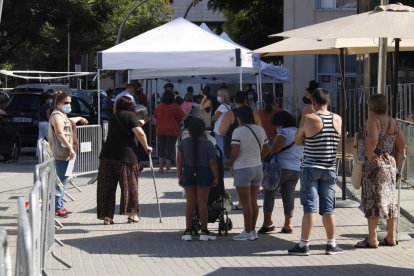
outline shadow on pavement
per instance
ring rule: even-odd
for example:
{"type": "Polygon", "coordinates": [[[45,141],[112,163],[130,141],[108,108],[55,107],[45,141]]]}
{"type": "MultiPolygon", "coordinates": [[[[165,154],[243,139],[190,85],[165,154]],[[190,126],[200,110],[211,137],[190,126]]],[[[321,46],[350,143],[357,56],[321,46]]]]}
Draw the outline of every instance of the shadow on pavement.
{"type": "Polygon", "coordinates": [[[257,253],[261,256],[270,256],[287,255],[286,250],[292,247],[295,243],[269,235],[259,237],[259,241],[233,241],[231,237],[238,233],[232,233],[228,236],[219,236],[217,241],[202,242],[194,239],[198,238],[193,235],[193,241],[187,242],[181,240],[181,236],[182,232],[175,231],[151,232],[133,231],[126,233],[113,235],[109,235],[72,239],[65,239],[63,242],[67,245],[78,248],[91,254],[117,254],[121,255],[128,254],[138,254],[140,258],[151,257],[169,257],[190,258],[197,257],[238,256],[256,256],[257,253]]]}
{"type": "Polygon", "coordinates": [[[211,276],[218,275],[251,275],[254,273],[258,273],[268,275],[334,275],[386,275],[414,275],[414,270],[403,268],[369,264],[352,264],[348,265],[328,265],[318,266],[317,271],[314,266],[307,266],[273,267],[222,267],[213,272],[206,274],[211,276]]]}

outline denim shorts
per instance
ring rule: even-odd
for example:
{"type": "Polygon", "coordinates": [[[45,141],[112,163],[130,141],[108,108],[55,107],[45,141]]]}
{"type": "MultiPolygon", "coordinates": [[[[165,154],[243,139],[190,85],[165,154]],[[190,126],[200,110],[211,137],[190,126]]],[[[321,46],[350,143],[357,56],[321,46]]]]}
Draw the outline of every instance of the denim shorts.
{"type": "Polygon", "coordinates": [[[214,177],[209,167],[198,167],[198,168],[195,173],[194,170],[192,166],[184,166],[183,171],[182,177],[181,186],[186,187],[198,185],[204,187],[210,187],[212,186],[214,177]]]}
{"type": "Polygon", "coordinates": [[[317,213],[317,203],[319,200],[319,214],[330,213],[334,214],[335,204],[335,196],[336,174],[334,170],[321,169],[317,168],[302,168],[302,171],[300,181],[301,184],[300,195],[301,204],[303,205],[304,213],[317,213]]]}
{"type": "Polygon", "coordinates": [[[263,176],[263,169],[262,165],[258,165],[260,166],[237,169],[233,170],[234,184],[235,187],[242,187],[259,186],[262,184],[263,176]]]}

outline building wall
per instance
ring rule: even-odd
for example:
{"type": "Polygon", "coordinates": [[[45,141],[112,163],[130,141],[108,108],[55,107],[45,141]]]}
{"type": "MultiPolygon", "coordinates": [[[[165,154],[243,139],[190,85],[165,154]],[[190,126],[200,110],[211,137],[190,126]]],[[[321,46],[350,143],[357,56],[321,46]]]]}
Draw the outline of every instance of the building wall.
{"type": "MultiPolygon", "coordinates": [[[[284,0],[284,29],[285,31],[302,27],[319,23],[341,17],[356,14],[356,9],[333,9],[325,10],[317,9],[317,0],[284,0]]],[[[284,57],[284,66],[290,70],[291,74],[291,79],[290,83],[284,85],[284,96],[295,96],[301,100],[304,90],[308,85],[309,80],[317,79],[317,56],[313,55],[301,55],[299,56],[290,56],[284,57]]]]}
{"type": "MultiPolygon", "coordinates": [[[[207,0],[199,2],[199,4],[191,8],[186,18],[188,20],[194,22],[224,22],[225,20],[224,15],[217,11],[217,12],[213,13],[213,11],[207,9],[207,0]]],[[[192,0],[175,0],[172,5],[175,10],[174,15],[174,19],[181,17],[183,17],[188,7],[192,2],[192,0]]]]}

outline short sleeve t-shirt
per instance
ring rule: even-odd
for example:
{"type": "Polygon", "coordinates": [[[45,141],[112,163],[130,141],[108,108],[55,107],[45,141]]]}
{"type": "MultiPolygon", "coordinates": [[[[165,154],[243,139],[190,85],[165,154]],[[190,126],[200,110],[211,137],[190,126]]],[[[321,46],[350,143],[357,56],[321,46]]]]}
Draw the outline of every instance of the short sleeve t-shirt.
{"type": "Polygon", "coordinates": [[[219,131],[219,127],[220,125],[225,112],[226,112],[232,109],[230,105],[222,104],[217,108],[216,112],[221,112],[221,115],[219,117],[216,121],[214,125],[214,131],[216,134],[220,134],[219,131]]]}
{"type": "MultiPolygon", "coordinates": [[[[296,171],[300,171],[301,161],[302,156],[304,147],[299,145],[294,145],[289,148],[277,154],[277,159],[279,164],[281,165],[282,169],[287,169],[296,171]]],[[[295,136],[297,129],[296,127],[290,127],[278,129],[277,136],[283,136],[286,140],[283,146],[284,147],[291,145],[295,140],[295,136]]]]}
{"type": "Polygon", "coordinates": [[[241,125],[233,132],[231,144],[240,144],[240,151],[238,156],[233,165],[233,169],[239,169],[259,166],[262,164],[261,159],[261,152],[264,144],[268,142],[265,131],[262,127],[257,125],[250,124],[248,125],[241,125]],[[258,142],[252,132],[253,131],[256,135],[260,143],[260,148],[258,142]],[[249,127],[253,130],[251,131],[248,127],[249,127]]]}
{"type": "Polygon", "coordinates": [[[108,134],[107,139],[103,145],[100,155],[100,159],[112,159],[122,161],[128,163],[138,163],[138,142],[136,138],[133,133],[132,129],[140,126],[137,116],[133,112],[129,111],[119,111],[110,118],[108,125],[108,134]]]}
{"type": "MultiPolygon", "coordinates": [[[[216,154],[214,146],[211,141],[206,138],[200,138],[198,141],[198,153],[197,166],[202,167],[208,167],[210,160],[216,159],[216,154]]],[[[192,167],[194,163],[193,160],[193,155],[192,138],[188,137],[181,141],[181,142],[178,146],[178,150],[182,151],[184,155],[183,165],[185,166],[192,167]]]]}

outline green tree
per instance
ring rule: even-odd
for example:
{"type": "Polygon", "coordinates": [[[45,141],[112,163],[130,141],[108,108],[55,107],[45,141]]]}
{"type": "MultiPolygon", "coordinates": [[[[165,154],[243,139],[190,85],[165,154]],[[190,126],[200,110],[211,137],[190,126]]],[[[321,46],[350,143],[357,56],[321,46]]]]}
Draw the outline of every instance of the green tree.
{"type": "MultiPolygon", "coordinates": [[[[71,35],[71,51],[77,51],[81,53],[87,53],[103,50],[114,45],[115,38],[120,24],[130,9],[135,5],[136,1],[122,0],[32,0],[15,0],[11,1],[4,1],[3,14],[0,29],[0,68],[19,69],[31,69],[57,71],[66,71],[67,45],[67,35],[69,30],[71,35]]],[[[138,9],[128,20],[123,33],[122,39],[130,38],[170,20],[172,16],[172,7],[163,0],[152,0],[138,9]]]]}
{"type": "Polygon", "coordinates": [[[240,44],[251,49],[255,49],[267,45],[276,41],[274,38],[268,38],[268,35],[283,31],[283,0],[208,0],[208,7],[214,11],[219,10],[223,12],[227,19],[223,27],[230,37],[240,44]]]}

